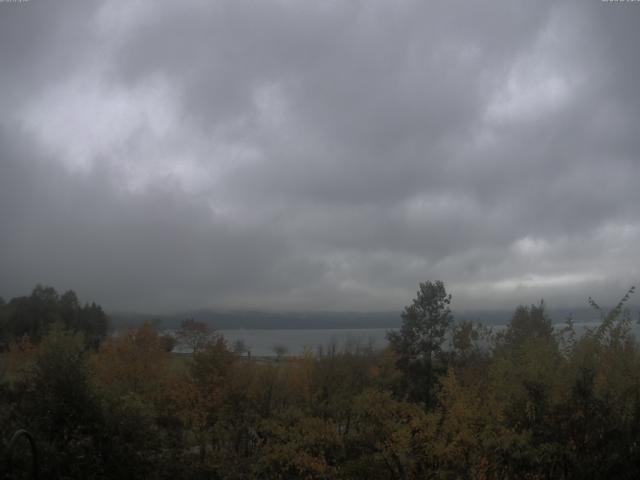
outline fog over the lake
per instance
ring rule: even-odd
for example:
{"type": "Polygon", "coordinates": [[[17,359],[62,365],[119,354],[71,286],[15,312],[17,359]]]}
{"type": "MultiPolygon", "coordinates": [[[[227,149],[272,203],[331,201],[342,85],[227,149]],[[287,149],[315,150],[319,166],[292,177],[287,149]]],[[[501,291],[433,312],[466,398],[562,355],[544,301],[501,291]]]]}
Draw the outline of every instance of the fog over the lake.
{"type": "Polygon", "coordinates": [[[77,291],[79,298],[97,301],[109,310],[168,311],[189,308],[304,310],[398,310],[414,296],[419,281],[443,279],[456,308],[499,308],[546,299],[552,306],[585,305],[589,294],[602,303],[616,301],[640,276],[640,4],[593,1],[445,2],[368,0],[354,1],[62,1],[31,0],[23,3],[0,3],[0,297],[27,294],[37,282],[77,291]]]}

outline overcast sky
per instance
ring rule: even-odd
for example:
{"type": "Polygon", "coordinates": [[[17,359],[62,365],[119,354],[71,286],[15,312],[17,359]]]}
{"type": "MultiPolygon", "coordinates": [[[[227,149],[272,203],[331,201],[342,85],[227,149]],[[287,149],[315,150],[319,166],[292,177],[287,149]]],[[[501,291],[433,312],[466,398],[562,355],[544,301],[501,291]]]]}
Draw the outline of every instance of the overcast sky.
{"type": "Polygon", "coordinates": [[[453,298],[453,308],[509,308],[544,298],[553,306],[585,305],[589,295],[604,303],[618,299],[640,276],[640,2],[579,1],[428,2],[423,0],[266,1],[61,1],[0,2],[0,295],[5,298],[28,293],[37,282],[76,291],[83,300],[95,300],[110,310],[158,312],[192,308],[304,310],[399,310],[413,298],[419,281],[442,279],[453,298]]]}

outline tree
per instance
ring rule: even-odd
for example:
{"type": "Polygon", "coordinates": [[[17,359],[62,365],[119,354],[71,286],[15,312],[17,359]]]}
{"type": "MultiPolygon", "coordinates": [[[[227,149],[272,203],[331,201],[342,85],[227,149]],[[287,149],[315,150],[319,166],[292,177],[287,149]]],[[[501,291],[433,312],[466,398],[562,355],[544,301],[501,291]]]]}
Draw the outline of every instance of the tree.
{"type": "Polygon", "coordinates": [[[209,326],[203,322],[192,319],[186,319],[181,322],[180,328],[176,332],[176,337],[180,345],[187,347],[193,354],[204,348],[215,336],[209,326]]]}
{"type": "Polygon", "coordinates": [[[221,411],[225,401],[229,385],[234,373],[234,366],[237,358],[236,354],[229,350],[225,339],[219,335],[214,335],[211,340],[202,347],[194,351],[189,363],[188,377],[184,383],[183,392],[179,392],[175,400],[178,407],[179,415],[190,428],[199,444],[200,457],[203,462],[205,460],[207,441],[214,439],[213,432],[220,419],[221,411]]]}
{"type": "Polygon", "coordinates": [[[94,347],[98,347],[101,342],[106,338],[109,327],[109,319],[101,307],[94,302],[87,304],[79,310],[77,330],[85,334],[89,343],[94,347]]]}
{"type": "Polygon", "coordinates": [[[234,342],[233,347],[233,352],[241,356],[247,353],[250,358],[251,354],[250,349],[249,347],[243,339],[239,339],[234,342]]]}
{"type": "Polygon", "coordinates": [[[164,350],[170,353],[176,347],[178,342],[176,338],[172,335],[168,334],[164,334],[159,337],[162,346],[164,350]]]}
{"type": "Polygon", "coordinates": [[[433,427],[428,420],[427,414],[417,405],[395,399],[387,392],[381,392],[370,388],[354,397],[354,415],[352,429],[346,437],[348,456],[342,462],[341,468],[347,475],[343,478],[398,479],[451,478],[453,477],[438,476],[430,469],[433,431],[433,427]]]}
{"type": "Polygon", "coordinates": [[[10,302],[11,312],[7,322],[7,326],[10,333],[17,337],[25,335],[29,335],[34,341],[38,341],[46,334],[48,329],[52,324],[62,321],[59,311],[59,296],[54,288],[37,285],[33,290],[30,296],[14,297],[10,302]]]}
{"type": "Polygon", "coordinates": [[[538,306],[534,305],[527,307],[521,305],[517,307],[504,335],[504,339],[507,344],[513,346],[518,346],[527,341],[548,340],[552,339],[554,333],[553,324],[546,314],[544,300],[538,306]]]}
{"type": "Polygon", "coordinates": [[[164,381],[167,371],[169,355],[160,336],[153,326],[147,322],[137,329],[128,331],[107,339],[102,345],[97,355],[92,358],[93,376],[103,395],[119,398],[132,394],[137,395],[147,400],[152,401],[161,397],[164,389],[164,381]]]}
{"type": "Polygon", "coordinates": [[[81,306],[75,292],[70,290],[61,295],[52,287],[37,285],[29,296],[13,297],[8,304],[0,308],[0,333],[6,342],[10,341],[10,337],[20,337],[27,334],[34,342],[38,343],[52,325],[59,322],[72,331],[83,334],[88,344],[97,347],[106,336],[109,326],[109,318],[98,304],[92,303],[81,306]]]}
{"type": "Polygon", "coordinates": [[[447,295],[443,281],[429,282],[420,283],[417,295],[410,306],[406,306],[401,316],[403,321],[400,331],[388,332],[387,337],[391,346],[398,356],[397,366],[405,375],[405,391],[412,400],[425,401],[430,400],[430,391],[435,379],[433,372],[433,365],[435,357],[442,351],[442,345],[452,321],[452,316],[449,306],[451,302],[451,295],[447,295]]]}
{"type": "Polygon", "coordinates": [[[485,362],[489,357],[489,349],[492,343],[493,334],[491,328],[485,326],[479,323],[474,323],[467,320],[463,320],[452,325],[449,340],[450,350],[446,353],[451,364],[457,367],[476,367],[485,362]]]}
{"type": "Polygon", "coordinates": [[[41,464],[44,469],[43,478],[87,478],[87,472],[96,468],[91,462],[98,460],[92,455],[93,441],[101,430],[101,418],[98,401],[91,387],[86,359],[87,353],[83,336],[66,329],[62,323],[55,323],[50,328],[48,334],[44,336],[35,353],[35,362],[24,374],[21,380],[27,387],[17,407],[17,413],[24,419],[25,425],[38,440],[41,464]]]}
{"type": "Polygon", "coordinates": [[[283,357],[288,354],[289,351],[288,347],[282,344],[276,344],[272,346],[272,350],[276,355],[278,361],[283,357]]]}

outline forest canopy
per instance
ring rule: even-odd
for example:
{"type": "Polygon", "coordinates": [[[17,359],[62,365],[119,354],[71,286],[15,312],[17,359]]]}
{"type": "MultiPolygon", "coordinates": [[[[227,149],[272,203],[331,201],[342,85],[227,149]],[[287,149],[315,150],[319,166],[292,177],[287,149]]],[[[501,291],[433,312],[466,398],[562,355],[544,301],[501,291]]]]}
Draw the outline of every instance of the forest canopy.
{"type": "MultiPolygon", "coordinates": [[[[192,318],[184,321],[182,334],[191,342],[193,354],[173,354],[162,334],[151,323],[107,336],[106,318],[98,305],[80,306],[71,291],[60,296],[52,289],[38,286],[30,296],[2,302],[2,325],[6,348],[2,358],[0,390],[0,429],[5,437],[24,428],[36,438],[42,478],[293,479],[532,479],[637,478],[640,473],[640,349],[633,333],[633,320],[626,306],[634,291],[633,287],[612,310],[606,311],[589,299],[601,322],[591,328],[578,329],[570,319],[558,327],[548,315],[544,302],[516,308],[506,329],[496,332],[474,322],[456,322],[449,309],[453,299],[442,282],[421,283],[415,299],[402,311],[402,329],[389,332],[389,345],[381,350],[358,344],[331,346],[275,360],[246,357],[241,348],[231,348],[223,337],[192,318]]],[[[9,479],[30,470],[30,451],[23,445],[11,451],[9,479]]]]}
{"type": "Polygon", "coordinates": [[[6,347],[11,338],[26,336],[33,341],[39,341],[55,323],[60,323],[68,330],[83,334],[89,342],[97,344],[106,337],[109,327],[109,319],[101,307],[93,302],[81,304],[74,290],[69,290],[60,295],[53,287],[38,285],[32,290],[31,295],[15,297],[6,302],[0,298],[0,346],[6,347]]]}

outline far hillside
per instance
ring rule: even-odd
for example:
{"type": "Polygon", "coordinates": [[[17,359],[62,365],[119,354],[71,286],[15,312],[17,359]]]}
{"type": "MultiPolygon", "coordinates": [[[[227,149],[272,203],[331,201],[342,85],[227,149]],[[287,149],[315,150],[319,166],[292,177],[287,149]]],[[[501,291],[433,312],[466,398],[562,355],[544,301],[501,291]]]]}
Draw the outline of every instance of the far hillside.
{"type": "MultiPolygon", "coordinates": [[[[373,329],[386,328],[391,329],[400,328],[401,318],[398,312],[335,312],[323,311],[301,312],[232,311],[198,310],[180,312],[169,314],[151,314],[114,312],[109,315],[115,328],[137,327],[147,322],[155,322],[160,328],[177,329],[183,320],[189,318],[206,324],[210,327],[218,330],[239,329],[373,329]]],[[[456,320],[478,322],[487,326],[507,325],[513,313],[513,310],[454,310],[453,315],[456,320]]],[[[585,323],[599,320],[591,308],[581,306],[574,308],[548,308],[548,314],[554,323],[562,323],[568,318],[572,318],[575,323],[585,323]]],[[[639,307],[630,307],[631,315],[636,319],[640,311],[639,307]]]]}

